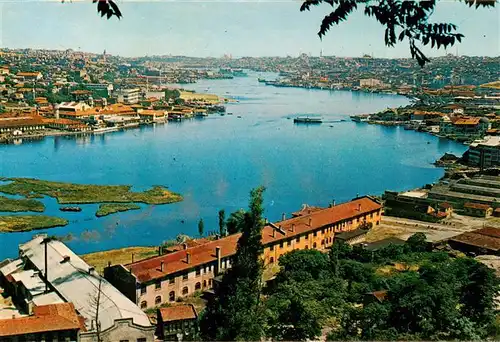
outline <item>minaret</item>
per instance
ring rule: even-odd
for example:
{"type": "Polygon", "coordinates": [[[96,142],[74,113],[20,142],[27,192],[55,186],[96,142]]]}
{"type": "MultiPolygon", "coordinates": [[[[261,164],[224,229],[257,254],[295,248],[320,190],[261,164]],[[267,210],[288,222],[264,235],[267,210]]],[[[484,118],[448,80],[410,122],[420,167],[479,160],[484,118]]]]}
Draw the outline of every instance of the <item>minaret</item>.
{"type": "Polygon", "coordinates": [[[106,62],[106,50],[105,48],[103,54],[102,58],[103,62],[106,62]]]}

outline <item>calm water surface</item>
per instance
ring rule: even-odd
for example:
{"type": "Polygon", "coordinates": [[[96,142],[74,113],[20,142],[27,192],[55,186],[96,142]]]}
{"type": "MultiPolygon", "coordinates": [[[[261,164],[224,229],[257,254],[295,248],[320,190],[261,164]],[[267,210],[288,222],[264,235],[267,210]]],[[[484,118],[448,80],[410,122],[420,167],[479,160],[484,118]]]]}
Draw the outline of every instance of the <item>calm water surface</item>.
{"type": "MultiPolygon", "coordinates": [[[[337,121],[353,114],[367,113],[407,104],[409,100],[404,97],[343,91],[326,91],[270,87],[257,82],[257,74],[231,80],[204,81],[183,87],[236,98],[240,102],[227,105],[227,112],[234,114],[223,116],[213,115],[205,119],[151,126],[94,136],[49,138],[36,142],[0,146],[0,177],[33,177],[47,180],[103,184],[131,184],[137,190],[143,190],[158,183],[184,195],[184,202],[160,206],[144,206],[143,210],[121,213],[98,219],[94,215],[97,205],[84,205],[81,213],[62,213],[54,199],[44,199],[47,209],[45,214],[62,216],[71,221],[67,227],[49,229],[50,234],[63,235],[72,233],[75,238],[68,244],[78,253],[137,245],[156,245],[181,233],[197,235],[197,221],[203,217],[206,231],[217,230],[217,211],[223,207],[227,213],[247,206],[249,190],[258,185],[266,185],[265,202],[266,216],[271,220],[278,220],[283,212],[289,213],[298,209],[303,203],[325,206],[334,198],[337,202],[350,200],[358,194],[381,194],[385,189],[400,190],[417,187],[436,181],[444,171],[429,164],[446,152],[464,153],[466,146],[424,134],[397,128],[337,121]],[[329,122],[314,126],[294,125],[290,118],[298,114],[320,115],[329,122]]],[[[0,258],[17,255],[17,246],[31,237],[35,232],[0,234],[0,258]]]]}

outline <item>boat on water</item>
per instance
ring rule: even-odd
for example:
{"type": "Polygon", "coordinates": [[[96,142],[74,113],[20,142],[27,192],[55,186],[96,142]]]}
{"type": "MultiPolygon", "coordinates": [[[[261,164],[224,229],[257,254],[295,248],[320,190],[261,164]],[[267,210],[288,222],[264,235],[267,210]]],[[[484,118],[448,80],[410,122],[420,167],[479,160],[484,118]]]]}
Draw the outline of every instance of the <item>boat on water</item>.
{"type": "Polygon", "coordinates": [[[119,128],[115,126],[111,126],[109,127],[102,127],[94,129],[92,132],[95,134],[105,133],[110,132],[117,131],[118,129],[119,128]]]}
{"type": "Polygon", "coordinates": [[[244,72],[243,69],[233,69],[232,71],[232,75],[235,77],[244,77],[248,76],[247,73],[244,72]]]}
{"type": "Polygon", "coordinates": [[[267,82],[266,81],[264,78],[260,78],[259,76],[258,81],[258,82],[263,83],[267,82]]]}
{"type": "Polygon", "coordinates": [[[60,207],[59,209],[60,211],[71,212],[80,212],[83,210],[80,207],[76,206],[67,206],[65,207],[60,207]]]}
{"type": "Polygon", "coordinates": [[[322,123],[322,119],[320,118],[299,117],[295,118],[294,119],[294,123],[299,123],[316,124],[320,124],[322,123]]]}

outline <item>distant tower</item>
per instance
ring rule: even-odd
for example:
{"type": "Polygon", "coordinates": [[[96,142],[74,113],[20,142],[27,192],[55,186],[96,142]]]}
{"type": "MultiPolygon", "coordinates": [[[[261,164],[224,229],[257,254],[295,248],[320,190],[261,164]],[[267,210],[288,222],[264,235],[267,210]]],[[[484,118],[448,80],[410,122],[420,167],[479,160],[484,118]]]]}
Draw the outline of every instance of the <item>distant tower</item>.
{"type": "Polygon", "coordinates": [[[320,59],[322,57],[323,53],[322,48],[320,51],[320,59]]]}
{"type": "Polygon", "coordinates": [[[105,48],[103,54],[102,58],[103,62],[106,62],[106,50],[105,48]]]}

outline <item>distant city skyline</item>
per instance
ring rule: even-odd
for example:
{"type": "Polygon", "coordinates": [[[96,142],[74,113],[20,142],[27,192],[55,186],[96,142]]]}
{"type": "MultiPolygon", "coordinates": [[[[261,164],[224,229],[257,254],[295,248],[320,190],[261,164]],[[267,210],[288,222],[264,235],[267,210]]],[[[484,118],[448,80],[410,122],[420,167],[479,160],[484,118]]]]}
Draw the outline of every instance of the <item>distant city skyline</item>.
{"type": "MultiPolygon", "coordinates": [[[[221,57],[231,54],[233,58],[248,57],[297,56],[302,53],[319,57],[321,50],[324,56],[355,57],[367,54],[377,58],[411,58],[407,42],[398,43],[393,49],[384,45],[384,28],[372,18],[365,17],[361,11],[352,14],[346,22],[332,28],[323,40],[318,39],[317,32],[322,19],[331,8],[325,5],[313,8],[310,12],[299,12],[300,2],[293,1],[257,2],[160,2],[130,1],[118,2],[124,16],[122,20],[101,18],[96,11],[96,6],[89,1],[82,2],[20,1],[21,2],[0,4],[2,23],[0,30],[0,44],[1,48],[66,49],[85,52],[102,53],[105,49],[109,54],[130,57],[161,55],[172,55],[196,57],[221,57]]],[[[453,22],[465,36],[462,42],[450,48],[437,50],[424,47],[423,51],[430,57],[442,56],[448,53],[473,56],[498,56],[500,52],[500,8],[469,8],[465,3],[453,2],[439,2],[431,22],[453,22]]]]}

